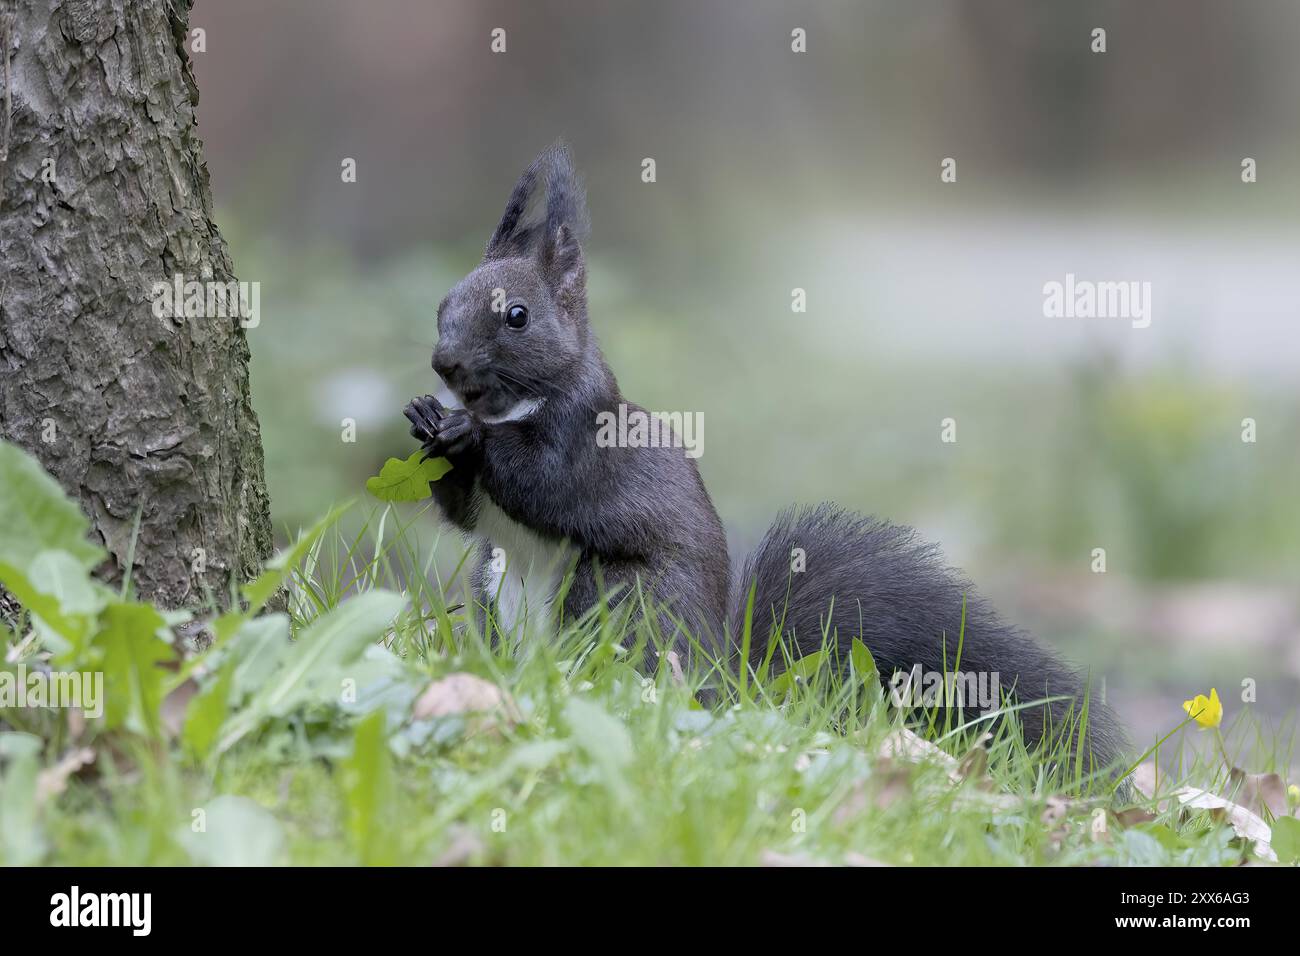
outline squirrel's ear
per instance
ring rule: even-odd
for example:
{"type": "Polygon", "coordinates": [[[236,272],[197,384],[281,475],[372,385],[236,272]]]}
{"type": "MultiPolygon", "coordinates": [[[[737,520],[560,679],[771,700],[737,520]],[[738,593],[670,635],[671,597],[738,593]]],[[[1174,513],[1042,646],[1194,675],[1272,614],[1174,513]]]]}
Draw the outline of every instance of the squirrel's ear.
{"type": "Polygon", "coordinates": [[[520,254],[529,246],[533,228],[521,223],[536,189],[544,156],[539,156],[525,171],[513,189],[502,217],[486,246],[484,259],[496,259],[520,254]]]}
{"type": "Polygon", "coordinates": [[[557,302],[572,316],[585,315],[585,262],[581,246],[573,230],[566,224],[562,224],[548,233],[542,245],[540,259],[543,272],[557,302]]]}
{"type": "Polygon", "coordinates": [[[507,258],[542,251],[539,247],[551,244],[560,226],[567,226],[572,234],[580,238],[585,232],[587,223],[584,194],[567,149],[563,143],[557,142],[543,151],[525,171],[511,193],[504,213],[485,250],[484,260],[507,258]],[[544,183],[546,195],[544,212],[533,200],[544,183]]]}
{"type": "Polygon", "coordinates": [[[570,154],[564,144],[557,142],[542,155],[546,176],[546,215],[539,252],[542,268],[557,302],[572,316],[585,316],[585,265],[581,242],[587,233],[588,223],[584,191],[574,168],[570,154]]]}

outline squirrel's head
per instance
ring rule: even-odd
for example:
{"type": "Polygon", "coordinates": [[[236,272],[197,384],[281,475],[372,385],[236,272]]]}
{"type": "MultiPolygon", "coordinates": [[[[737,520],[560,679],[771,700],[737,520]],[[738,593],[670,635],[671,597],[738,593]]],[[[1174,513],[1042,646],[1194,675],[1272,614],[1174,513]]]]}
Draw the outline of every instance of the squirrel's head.
{"type": "Polygon", "coordinates": [[[450,291],[438,307],[437,322],[439,337],[432,358],[433,368],[471,413],[488,422],[510,420],[527,415],[581,365],[588,343],[584,257],[579,243],[587,228],[584,197],[566,148],[558,143],[542,153],[522,175],[488,244],[482,262],[450,291]],[[535,201],[543,191],[546,202],[535,201]]]}

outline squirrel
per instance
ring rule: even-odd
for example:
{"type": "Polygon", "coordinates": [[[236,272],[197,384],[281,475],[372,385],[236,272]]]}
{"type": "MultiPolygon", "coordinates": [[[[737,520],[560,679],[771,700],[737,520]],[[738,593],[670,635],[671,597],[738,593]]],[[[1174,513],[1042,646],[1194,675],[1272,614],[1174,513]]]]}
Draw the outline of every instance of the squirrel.
{"type": "MultiPolygon", "coordinates": [[[[430,394],[410,401],[404,412],[427,457],[444,456],[453,468],[430,487],[440,512],[478,547],[473,597],[485,624],[489,607],[498,629],[509,634],[527,619],[548,628],[560,614],[573,621],[602,600],[614,601],[639,588],[659,609],[661,631],[684,660],[693,636],[733,667],[759,667],[768,656],[768,641],[783,635],[802,655],[819,651],[830,634],[848,661],[853,638],[860,638],[873,655],[882,682],[897,688],[896,674],[992,673],[1009,700],[1040,702],[1017,713],[1029,747],[1068,737],[1067,746],[1095,773],[1115,766],[1126,744],[1116,717],[1075,670],[1022,631],[1008,625],[913,530],[827,504],[786,510],[776,520],[733,583],[724,529],[693,459],[677,447],[605,447],[597,441],[598,415],[645,410],[625,400],[589,326],[583,244],[588,230],[585,197],[567,148],[559,142],[538,155],[516,184],[479,264],[439,304],[432,368],[463,406],[449,409],[430,394]],[[750,661],[737,659],[752,588],[750,661]],[[1087,707],[1086,740],[1071,723],[1087,707]],[[791,572],[795,548],[805,557],[802,570],[791,572]]],[[[981,714],[972,701],[962,702],[968,720],[981,714]]]]}

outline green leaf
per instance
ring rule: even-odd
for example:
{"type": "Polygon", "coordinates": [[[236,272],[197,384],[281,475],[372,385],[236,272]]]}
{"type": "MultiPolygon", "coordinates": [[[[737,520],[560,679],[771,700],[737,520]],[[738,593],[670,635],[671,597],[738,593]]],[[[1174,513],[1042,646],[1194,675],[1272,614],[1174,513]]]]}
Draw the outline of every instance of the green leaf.
{"type": "Polygon", "coordinates": [[[348,828],[364,865],[390,865],[393,861],[389,822],[392,818],[391,798],[393,791],[392,767],[385,729],[385,713],[380,709],[361,721],[356,727],[352,754],[341,762],[340,773],[341,784],[348,811],[348,828]]]}
{"type": "Polygon", "coordinates": [[[774,698],[778,698],[789,692],[793,687],[796,679],[807,681],[820,669],[826,657],[826,650],[821,650],[797,659],[785,670],[772,681],[769,688],[769,692],[774,698]]]}
{"type": "Polygon", "coordinates": [[[622,772],[632,763],[634,756],[632,741],[625,725],[598,705],[584,698],[573,697],[565,705],[564,718],[570,729],[572,739],[597,768],[609,790],[621,801],[628,802],[632,795],[622,772]]]}
{"type": "Polygon", "coordinates": [[[1146,833],[1156,840],[1161,846],[1170,851],[1177,851],[1185,849],[1193,844],[1167,825],[1151,822],[1140,824],[1134,828],[1146,833]]]}
{"type": "Polygon", "coordinates": [[[36,794],[43,744],[39,738],[25,733],[0,733],[0,859],[0,864],[11,866],[28,866],[41,862],[47,847],[39,821],[39,809],[36,794]]]}
{"type": "Polygon", "coordinates": [[[179,831],[179,840],[196,864],[213,866],[270,866],[280,861],[285,841],[282,827],[276,817],[255,801],[242,796],[220,795],[198,809],[202,815],[196,814],[192,823],[179,831]]]}
{"type": "Polygon", "coordinates": [[[182,741],[200,762],[208,756],[229,713],[229,703],[236,663],[233,659],[227,661],[218,673],[215,679],[192,698],[187,708],[182,733],[182,741]]]}
{"type": "Polygon", "coordinates": [[[251,700],[226,723],[217,746],[217,752],[224,752],[267,720],[284,716],[307,704],[324,700],[337,701],[344,667],[356,661],[368,645],[380,638],[406,604],[406,598],[392,592],[374,590],[354,597],[312,623],[290,647],[271,676],[261,684],[251,700]]]}
{"type": "Polygon", "coordinates": [[[417,451],[405,460],[388,458],[378,475],[367,479],[366,486],[368,492],[381,501],[416,501],[431,497],[429,482],[440,480],[453,466],[444,458],[432,458],[421,463],[422,452],[417,451]]]}
{"type": "Polygon", "coordinates": [[[164,683],[169,675],[159,664],[174,658],[173,650],[155,633],[165,624],[156,609],[144,604],[120,602],[107,606],[101,616],[101,630],[93,640],[93,647],[102,653],[101,667],[104,674],[104,725],[110,729],[120,726],[141,734],[156,738],[160,734],[159,713],[164,694],[164,683]]]}
{"type": "Polygon", "coordinates": [[[862,682],[873,682],[878,681],[878,670],[872,654],[860,638],[855,637],[852,641],[851,648],[851,663],[855,673],[862,682]]]}
{"type": "Polygon", "coordinates": [[[334,678],[337,667],[356,660],[368,645],[379,639],[405,605],[407,599],[395,593],[377,590],[354,597],[311,625],[299,636],[279,673],[264,690],[261,702],[272,716],[283,716],[312,698],[312,685],[325,677],[334,678]]]}
{"type": "Polygon", "coordinates": [[[104,552],[88,540],[89,523],[79,507],[69,499],[57,482],[47,474],[33,456],[14,445],[0,440],[0,561],[26,571],[34,555],[49,550],[60,550],[68,553],[82,567],[90,569],[104,559],[104,552]]]}
{"type": "Polygon", "coordinates": [[[31,583],[42,593],[54,597],[65,614],[95,615],[115,596],[113,592],[94,581],[87,570],[68,551],[47,549],[36,555],[29,564],[27,571],[31,583]]]}
{"type": "Polygon", "coordinates": [[[56,597],[42,592],[30,579],[25,569],[0,561],[0,582],[32,616],[44,645],[62,657],[77,657],[94,628],[94,618],[86,615],[65,615],[56,597]]]}
{"type": "Polygon", "coordinates": [[[268,683],[293,647],[290,637],[290,622],[286,614],[266,614],[247,622],[228,644],[228,656],[234,663],[232,686],[235,699],[240,700],[254,693],[268,683]]]}
{"type": "Polygon", "coordinates": [[[1300,862],[1300,819],[1290,816],[1285,816],[1278,819],[1273,823],[1271,845],[1277,856],[1280,863],[1287,864],[1300,862]]]}

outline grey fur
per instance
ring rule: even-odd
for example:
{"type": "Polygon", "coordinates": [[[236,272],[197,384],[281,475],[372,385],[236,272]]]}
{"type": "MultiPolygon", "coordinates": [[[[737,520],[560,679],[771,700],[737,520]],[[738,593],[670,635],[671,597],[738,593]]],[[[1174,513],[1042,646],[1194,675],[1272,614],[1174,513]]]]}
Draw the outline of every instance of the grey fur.
{"type": "MultiPolygon", "coordinates": [[[[489,243],[482,263],[451,290],[439,308],[434,367],[467,407],[447,410],[429,395],[413,401],[405,411],[427,454],[448,456],[455,468],[431,489],[445,517],[471,536],[486,501],[544,540],[571,543],[577,552],[573,581],[562,605],[565,617],[578,616],[605,594],[637,585],[670,611],[659,623],[683,655],[688,645],[682,626],[739,666],[731,638],[740,633],[750,582],[756,582],[754,661],[764,657],[770,621],[780,622],[803,654],[821,647],[824,627],[847,654],[851,639],[859,635],[875,656],[883,680],[917,665],[938,672],[955,666],[963,598],[967,604],[961,670],[999,672],[1002,686],[1021,701],[1063,694],[1071,700],[1025,711],[1021,719],[1030,745],[1045,741],[1084,700],[1084,683],[1076,672],[1019,630],[1004,624],[959,575],[942,565],[935,547],[918,542],[913,531],[827,505],[782,514],[732,585],[724,531],[694,462],[678,448],[597,447],[597,413],[617,411],[624,398],[588,326],[584,260],[579,240],[587,227],[582,192],[566,149],[558,144],[544,152],[523,174],[489,243]],[[524,330],[511,329],[491,306],[493,289],[505,289],[507,305],[524,305],[530,316],[524,330]],[[541,184],[546,186],[545,216],[530,220],[528,211],[541,184]],[[492,423],[527,400],[542,404],[517,420],[492,423]],[[791,573],[791,551],[798,546],[806,553],[806,571],[791,573]]],[[[1116,762],[1125,744],[1116,719],[1094,693],[1089,699],[1089,753],[1095,768],[1116,762]]],[[[485,606],[494,596],[480,583],[477,600],[485,606]]]]}

